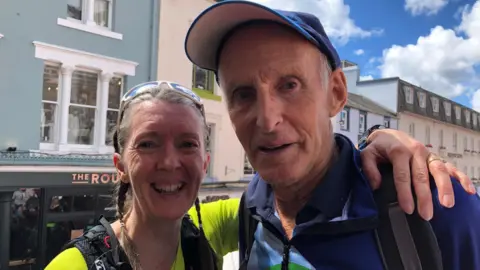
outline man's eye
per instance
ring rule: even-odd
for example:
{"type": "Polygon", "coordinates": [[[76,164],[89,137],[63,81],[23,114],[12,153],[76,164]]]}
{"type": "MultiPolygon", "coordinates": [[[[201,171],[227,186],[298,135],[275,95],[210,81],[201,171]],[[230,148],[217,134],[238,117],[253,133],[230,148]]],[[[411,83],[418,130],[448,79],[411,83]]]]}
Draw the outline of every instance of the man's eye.
{"type": "Polygon", "coordinates": [[[248,100],[253,98],[255,94],[253,90],[247,89],[240,89],[236,91],[235,91],[233,95],[233,100],[236,101],[243,101],[248,100]]]}
{"type": "Polygon", "coordinates": [[[137,145],[138,148],[151,148],[155,146],[154,142],[148,141],[144,141],[146,142],[142,142],[137,145]]]}
{"type": "Polygon", "coordinates": [[[183,142],[182,145],[182,147],[187,148],[197,148],[199,147],[198,143],[192,142],[183,142]]]}
{"type": "Polygon", "coordinates": [[[282,90],[289,90],[296,89],[298,84],[296,83],[298,82],[292,81],[288,81],[290,82],[286,82],[282,87],[282,90]]]}

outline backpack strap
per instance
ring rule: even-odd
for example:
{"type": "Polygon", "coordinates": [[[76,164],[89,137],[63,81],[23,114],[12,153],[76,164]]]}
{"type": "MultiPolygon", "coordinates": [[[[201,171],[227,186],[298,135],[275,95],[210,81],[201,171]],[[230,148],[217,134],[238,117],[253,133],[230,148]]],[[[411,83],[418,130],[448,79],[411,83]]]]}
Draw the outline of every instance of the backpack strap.
{"type": "Polygon", "coordinates": [[[386,165],[379,168],[382,175],[382,183],[379,189],[373,193],[379,212],[380,223],[376,231],[377,244],[386,270],[439,270],[443,269],[441,253],[437,241],[436,237],[429,222],[422,219],[416,210],[412,215],[408,215],[403,212],[398,203],[393,174],[393,169],[391,165],[386,165]]]}
{"type": "Polygon", "coordinates": [[[74,247],[78,249],[83,256],[89,270],[91,269],[104,270],[116,269],[121,270],[130,270],[132,269],[129,263],[125,262],[120,262],[118,239],[116,237],[111,226],[103,216],[99,220],[100,224],[92,228],[83,234],[82,236],[72,240],[63,247],[63,250],[74,247]]]}
{"type": "Polygon", "coordinates": [[[185,268],[187,270],[217,270],[217,260],[215,252],[211,247],[208,240],[203,232],[198,229],[187,214],[182,220],[181,235],[181,245],[184,258],[185,268]]]}
{"type": "Polygon", "coordinates": [[[249,257],[250,252],[254,242],[254,235],[258,224],[257,220],[253,218],[250,210],[247,206],[245,202],[246,198],[245,191],[242,195],[240,202],[239,211],[239,247],[240,265],[240,269],[246,269],[249,257]]]}

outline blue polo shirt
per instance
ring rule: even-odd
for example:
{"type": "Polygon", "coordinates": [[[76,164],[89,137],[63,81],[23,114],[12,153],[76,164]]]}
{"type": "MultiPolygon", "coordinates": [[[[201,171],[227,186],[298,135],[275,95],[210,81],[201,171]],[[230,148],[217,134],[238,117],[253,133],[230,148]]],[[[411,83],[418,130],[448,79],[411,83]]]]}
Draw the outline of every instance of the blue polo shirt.
{"type": "MultiPolygon", "coordinates": [[[[377,246],[373,229],[358,230],[354,232],[340,232],[330,233],[341,227],[347,222],[352,223],[377,216],[377,210],[372,191],[360,168],[360,153],[347,138],[336,134],[335,139],[339,151],[339,155],[303,209],[298,213],[292,239],[288,242],[274,207],[274,197],[272,188],[257,175],[249,185],[246,195],[246,206],[252,208],[262,221],[258,225],[254,236],[255,240],[252,247],[248,263],[248,269],[281,269],[282,257],[286,245],[290,245],[289,262],[289,269],[359,269],[369,270],[384,269],[377,246]]],[[[480,269],[480,198],[476,195],[468,195],[454,178],[452,182],[454,188],[456,203],[453,209],[444,208],[439,204],[437,188],[434,183],[431,184],[434,208],[434,218],[430,220],[442,253],[444,269],[461,270],[480,269]]]]}

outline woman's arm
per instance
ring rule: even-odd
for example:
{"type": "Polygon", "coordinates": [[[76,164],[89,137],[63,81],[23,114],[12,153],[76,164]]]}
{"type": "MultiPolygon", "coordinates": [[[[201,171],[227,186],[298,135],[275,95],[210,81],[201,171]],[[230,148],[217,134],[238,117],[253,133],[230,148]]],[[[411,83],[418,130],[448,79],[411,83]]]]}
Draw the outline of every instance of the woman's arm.
{"type": "MultiPolygon", "coordinates": [[[[236,198],[234,199],[221,200],[213,202],[200,204],[202,224],[202,226],[206,236],[209,241],[211,246],[216,251],[217,255],[222,257],[231,252],[238,250],[238,229],[239,225],[238,216],[238,211],[240,200],[236,198]]],[[[196,226],[198,226],[198,216],[195,207],[192,207],[188,212],[196,226]]]]}

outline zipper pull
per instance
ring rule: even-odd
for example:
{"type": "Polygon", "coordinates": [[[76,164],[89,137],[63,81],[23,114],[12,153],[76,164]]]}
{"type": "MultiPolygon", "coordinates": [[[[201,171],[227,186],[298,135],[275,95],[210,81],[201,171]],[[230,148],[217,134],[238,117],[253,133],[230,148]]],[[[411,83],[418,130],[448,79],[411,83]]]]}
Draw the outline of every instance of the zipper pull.
{"type": "Polygon", "coordinates": [[[282,263],[282,270],[288,270],[289,262],[289,257],[290,247],[291,247],[290,243],[286,243],[283,248],[282,263]]]}

